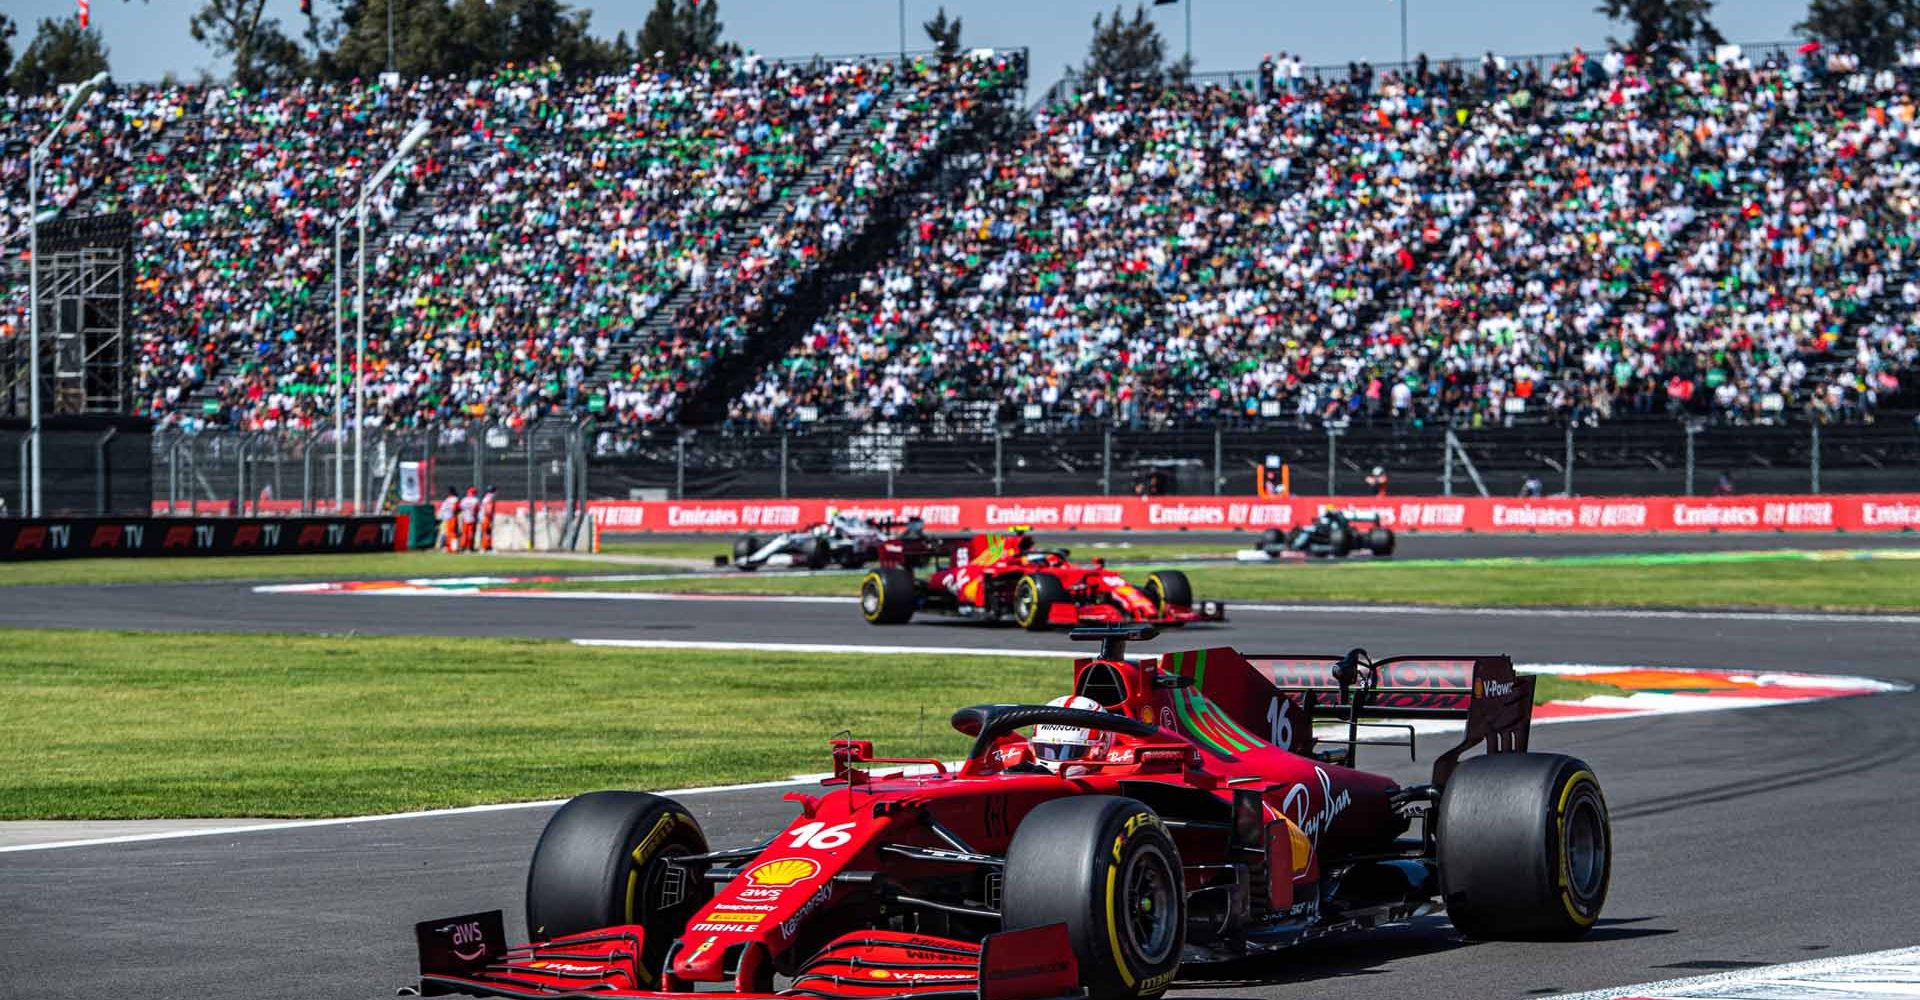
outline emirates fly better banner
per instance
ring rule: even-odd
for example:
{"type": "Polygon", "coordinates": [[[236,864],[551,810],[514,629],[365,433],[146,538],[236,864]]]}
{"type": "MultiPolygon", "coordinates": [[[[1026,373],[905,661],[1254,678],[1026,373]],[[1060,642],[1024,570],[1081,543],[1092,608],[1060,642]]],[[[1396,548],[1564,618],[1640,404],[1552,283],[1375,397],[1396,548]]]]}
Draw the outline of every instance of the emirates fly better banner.
{"type": "Polygon", "coordinates": [[[1726,531],[1895,531],[1920,529],[1920,494],[1764,495],[1707,498],[1659,497],[1529,499],[1417,497],[1260,499],[1227,497],[1169,497],[1148,499],[1099,497],[953,498],[888,501],[828,500],[599,501],[589,504],[592,517],[607,532],[677,532],[774,533],[797,529],[824,520],[828,509],[873,519],[921,518],[929,531],[996,530],[1022,526],[1051,531],[1181,530],[1258,531],[1310,522],[1327,503],[1349,512],[1375,514],[1397,531],[1430,531],[1612,533],[1726,531]]]}

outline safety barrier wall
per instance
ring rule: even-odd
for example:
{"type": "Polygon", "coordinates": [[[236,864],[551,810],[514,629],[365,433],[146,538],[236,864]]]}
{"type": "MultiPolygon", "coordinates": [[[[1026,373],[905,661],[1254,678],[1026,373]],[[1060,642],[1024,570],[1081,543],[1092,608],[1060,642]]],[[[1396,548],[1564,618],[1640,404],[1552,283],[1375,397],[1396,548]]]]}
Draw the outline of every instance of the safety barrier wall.
{"type": "Polygon", "coordinates": [[[0,561],[71,558],[213,556],[386,552],[404,548],[407,519],[400,516],[323,518],[66,517],[38,519],[0,519],[0,561]]]}
{"type": "Polygon", "coordinates": [[[1115,498],[1099,497],[956,498],[891,501],[807,499],[744,501],[590,501],[589,513],[604,532],[776,532],[799,529],[825,519],[828,509],[873,519],[921,518],[929,531],[985,530],[1029,526],[1038,531],[1168,531],[1172,530],[1255,531],[1309,522],[1328,503],[1352,513],[1368,512],[1400,531],[1620,533],[1730,531],[1899,531],[1920,529],[1920,494],[1853,494],[1845,495],[1760,495],[1717,497],[1495,498],[1426,497],[1265,499],[1222,497],[1115,498]]]}

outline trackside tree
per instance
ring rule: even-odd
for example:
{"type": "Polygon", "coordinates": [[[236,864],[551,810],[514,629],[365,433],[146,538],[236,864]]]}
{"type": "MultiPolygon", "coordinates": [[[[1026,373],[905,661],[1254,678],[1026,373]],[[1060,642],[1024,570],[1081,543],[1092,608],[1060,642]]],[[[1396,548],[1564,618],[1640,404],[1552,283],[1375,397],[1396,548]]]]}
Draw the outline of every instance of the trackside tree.
{"type": "Polygon", "coordinates": [[[957,56],[961,50],[963,19],[957,16],[950,19],[943,5],[937,9],[936,17],[923,23],[923,28],[938,56],[945,60],[957,56]]]}
{"type": "Polygon", "coordinates": [[[1631,34],[1624,44],[1634,51],[1662,60],[1675,56],[1683,56],[1704,47],[1723,43],[1725,39],[1709,17],[1715,0],[1603,0],[1594,10],[1630,28],[1631,34]]]}
{"type": "Polygon", "coordinates": [[[1920,0],[1811,0],[1805,19],[1796,26],[1796,30],[1809,37],[1833,44],[1859,57],[1865,65],[1876,68],[1892,65],[1901,52],[1920,42],[1920,0]]]}
{"type": "Polygon", "coordinates": [[[1104,79],[1117,86],[1161,84],[1167,77],[1164,40],[1143,5],[1137,5],[1130,19],[1118,5],[1109,15],[1096,14],[1092,24],[1093,32],[1087,59],[1080,72],[1089,81],[1104,79]]]}
{"type": "Polygon", "coordinates": [[[52,92],[58,85],[87,79],[97,73],[108,69],[108,50],[97,28],[80,28],[76,19],[69,17],[40,19],[35,36],[12,66],[7,82],[14,91],[26,94],[42,94],[52,92]]]}
{"type": "Polygon", "coordinates": [[[636,47],[641,58],[660,58],[669,63],[689,59],[705,59],[733,54],[738,49],[722,40],[724,24],[720,21],[717,0],[656,0],[639,33],[636,47]]]}

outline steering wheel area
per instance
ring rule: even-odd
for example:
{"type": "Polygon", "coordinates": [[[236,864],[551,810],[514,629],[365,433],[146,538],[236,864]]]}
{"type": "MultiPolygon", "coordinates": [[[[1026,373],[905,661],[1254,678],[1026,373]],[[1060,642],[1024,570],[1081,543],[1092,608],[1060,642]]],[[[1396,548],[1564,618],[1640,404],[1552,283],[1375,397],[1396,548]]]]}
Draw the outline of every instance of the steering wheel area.
{"type": "Polygon", "coordinates": [[[1143,739],[1157,736],[1158,726],[1123,715],[1058,706],[1036,705],[980,705],[959,709],[949,720],[956,730],[975,739],[967,757],[969,762],[983,761],[1000,737],[1019,729],[1046,724],[1065,726],[1125,734],[1143,739]]]}

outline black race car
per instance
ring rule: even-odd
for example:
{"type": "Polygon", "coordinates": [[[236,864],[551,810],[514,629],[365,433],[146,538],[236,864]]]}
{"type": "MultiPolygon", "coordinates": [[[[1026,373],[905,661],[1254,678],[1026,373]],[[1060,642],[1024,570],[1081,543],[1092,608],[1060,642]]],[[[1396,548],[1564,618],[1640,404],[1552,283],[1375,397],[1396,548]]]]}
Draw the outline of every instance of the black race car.
{"type": "Polygon", "coordinates": [[[1287,533],[1277,528],[1265,530],[1257,548],[1243,551],[1238,556],[1244,561],[1265,561],[1288,558],[1344,558],[1355,553],[1369,553],[1376,558],[1390,558],[1395,548],[1396,537],[1377,512],[1327,509],[1311,523],[1297,526],[1287,533]]]}

